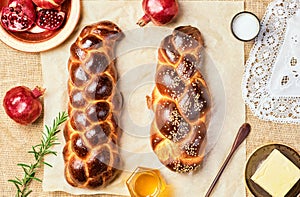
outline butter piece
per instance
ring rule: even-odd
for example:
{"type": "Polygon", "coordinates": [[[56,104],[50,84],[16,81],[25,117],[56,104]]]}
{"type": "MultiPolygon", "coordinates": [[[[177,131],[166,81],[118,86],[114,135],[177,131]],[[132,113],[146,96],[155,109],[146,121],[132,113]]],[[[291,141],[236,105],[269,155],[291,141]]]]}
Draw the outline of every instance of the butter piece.
{"type": "Polygon", "coordinates": [[[262,187],[267,192],[274,197],[283,197],[293,186],[300,178],[300,169],[287,158],[279,151],[276,149],[274,149],[267,158],[256,171],[251,178],[254,182],[262,187]]]}

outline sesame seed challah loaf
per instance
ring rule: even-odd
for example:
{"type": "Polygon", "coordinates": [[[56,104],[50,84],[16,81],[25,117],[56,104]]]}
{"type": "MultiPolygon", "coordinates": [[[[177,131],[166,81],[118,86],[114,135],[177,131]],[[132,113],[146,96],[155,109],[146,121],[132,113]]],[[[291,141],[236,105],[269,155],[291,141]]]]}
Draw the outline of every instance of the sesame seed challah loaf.
{"type": "Polygon", "coordinates": [[[211,102],[207,85],[199,70],[202,63],[204,43],[200,32],[197,28],[190,26],[180,26],[175,29],[172,34],[164,38],[158,51],[158,62],[156,72],[155,81],[156,85],[153,90],[152,94],[152,98],[147,97],[148,107],[154,111],[155,116],[151,126],[151,144],[154,151],[160,161],[166,166],[173,171],[180,172],[188,172],[196,169],[201,163],[203,159],[207,139],[206,134],[208,126],[208,120],[211,102]]]}

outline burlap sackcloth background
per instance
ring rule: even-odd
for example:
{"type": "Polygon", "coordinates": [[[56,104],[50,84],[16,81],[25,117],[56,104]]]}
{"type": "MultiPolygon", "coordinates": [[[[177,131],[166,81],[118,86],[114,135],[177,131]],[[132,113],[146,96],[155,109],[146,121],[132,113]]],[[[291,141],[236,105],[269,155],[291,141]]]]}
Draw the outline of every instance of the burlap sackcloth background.
{"type": "MultiPolygon", "coordinates": [[[[0,146],[1,152],[0,167],[1,171],[0,182],[0,196],[7,197],[14,196],[15,192],[15,187],[6,181],[23,173],[21,168],[15,165],[24,161],[25,153],[30,149],[32,145],[39,143],[40,137],[36,131],[43,131],[43,121],[42,117],[30,126],[22,126],[12,121],[5,113],[1,104],[0,111],[0,146]]],[[[0,42],[0,81],[1,79],[0,93],[1,103],[6,92],[10,88],[17,85],[25,85],[32,88],[36,85],[43,85],[40,57],[40,53],[26,53],[17,51],[0,42]]],[[[300,135],[299,131],[300,125],[282,124],[262,121],[252,115],[251,111],[246,106],[246,122],[250,123],[252,127],[252,131],[246,141],[247,157],[257,148],[262,145],[268,143],[281,143],[289,145],[299,152],[300,150],[300,142],[299,144],[300,135]]],[[[269,0],[245,0],[245,9],[254,13],[261,19],[267,7],[269,0]]],[[[42,192],[41,184],[34,181],[31,185],[33,192],[30,196],[53,196],[64,197],[69,195],[61,192],[47,193],[42,192]]],[[[245,44],[245,60],[247,60],[249,52],[254,42],[249,42],[245,44]]],[[[43,170],[39,170],[38,177],[42,177],[43,170]]],[[[31,162],[30,158],[26,163],[31,162]]],[[[52,79],[55,80],[55,75],[52,79]]]]}

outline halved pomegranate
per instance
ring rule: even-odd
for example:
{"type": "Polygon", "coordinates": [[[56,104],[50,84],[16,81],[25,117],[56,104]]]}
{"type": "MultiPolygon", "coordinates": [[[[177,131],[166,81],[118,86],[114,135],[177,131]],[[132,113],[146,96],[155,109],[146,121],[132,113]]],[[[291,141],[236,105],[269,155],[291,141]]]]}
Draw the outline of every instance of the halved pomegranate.
{"type": "Polygon", "coordinates": [[[31,0],[10,0],[8,5],[7,7],[3,7],[1,11],[1,25],[6,29],[12,31],[25,31],[31,28],[35,22],[36,16],[36,14],[34,6],[31,0]]]}
{"type": "Polygon", "coordinates": [[[41,9],[38,13],[37,20],[36,24],[40,27],[44,29],[51,30],[55,30],[61,27],[63,23],[65,18],[65,14],[64,12],[53,9],[41,9]]]}

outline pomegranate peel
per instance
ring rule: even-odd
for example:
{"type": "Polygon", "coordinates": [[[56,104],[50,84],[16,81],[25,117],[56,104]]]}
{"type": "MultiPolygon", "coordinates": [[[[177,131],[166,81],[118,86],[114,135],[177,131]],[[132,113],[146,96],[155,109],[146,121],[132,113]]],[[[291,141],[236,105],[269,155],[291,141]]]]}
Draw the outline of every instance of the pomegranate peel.
{"type": "Polygon", "coordinates": [[[4,28],[11,31],[25,31],[30,29],[34,24],[36,19],[36,15],[34,6],[32,1],[30,0],[10,0],[8,6],[2,8],[1,13],[1,23],[4,28]]]}
{"type": "Polygon", "coordinates": [[[34,3],[35,4],[39,7],[45,9],[50,9],[57,8],[66,0],[32,0],[34,3]]]}

